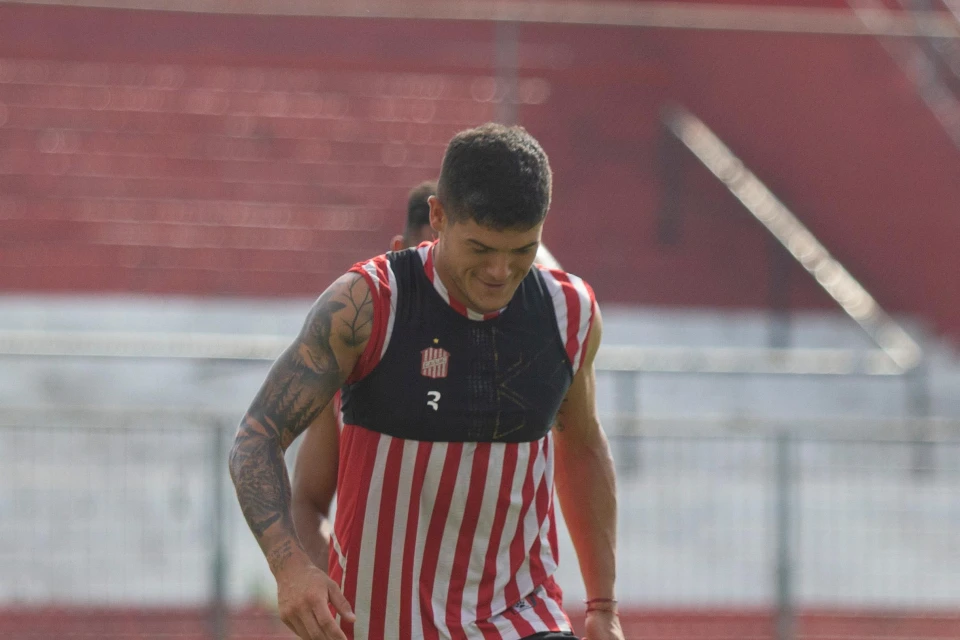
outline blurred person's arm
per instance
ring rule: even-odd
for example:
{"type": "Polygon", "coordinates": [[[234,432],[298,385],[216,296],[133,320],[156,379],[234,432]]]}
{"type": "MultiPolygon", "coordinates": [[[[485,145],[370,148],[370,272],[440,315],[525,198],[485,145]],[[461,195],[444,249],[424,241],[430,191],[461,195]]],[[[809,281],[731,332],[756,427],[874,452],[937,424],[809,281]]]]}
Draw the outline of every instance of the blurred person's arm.
{"type": "Polygon", "coordinates": [[[314,304],[297,339],[278,357],[240,424],[230,455],[229,467],[242,511],[277,580],[280,615],[284,622],[301,638],[319,639],[324,638],[346,639],[327,605],[332,604],[349,623],[355,619],[348,603],[335,583],[313,563],[297,536],[291,513],[291,487],[283,454],[297,436],[316,420],[356,366],[370,338],[373,323],[374,307],[370,287],[361,275],[351,272],[335,281],[314,304]]]}
{"type": "Polygon", "coordinates": [[[324,409],[319,418],[306,430],[296,456],[292,486],[292,516],[297,534],[306,552],[317,567],[326,570],[328,566],[329,542],[329,512],[336,489],[338,463],[339,427],[336,412],[335,402],[330,402],[324,409]]]}
{"type": "Polygon", "coordinates": [[[566,524],[577,555],[588,600],[607,599],[615,602],[601,602],[589,606],[586,622],[586,637],[592,640],[623,639],[615,604],[617,516],[615,469],[609,445],[600,423],[596,405],[596,377],[594,363],[601,339],[602,325],[599,310],[595,305],[593,325],[590,330],[586,354],[561,407],[554,431],[556,464],[555,481],[557,494],[566,524]]]}

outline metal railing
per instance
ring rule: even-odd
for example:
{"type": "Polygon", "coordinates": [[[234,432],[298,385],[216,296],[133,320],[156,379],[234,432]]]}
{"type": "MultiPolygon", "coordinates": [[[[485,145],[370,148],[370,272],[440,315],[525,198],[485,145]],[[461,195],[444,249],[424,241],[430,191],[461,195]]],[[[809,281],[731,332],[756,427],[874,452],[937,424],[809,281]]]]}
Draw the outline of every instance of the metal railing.
{"type": "MultiPolygon", "coordinates": [[[[753,422],[732,430],[718,424],[640,420],[624,435],[616,430],[627,418],[606,415],[617,460],[639,459],[643,471],[620,480],[620,597],[634,638],[679,637],[653,634],[651,612],[668,613],[691,629],[719,612],[730,620],[749,611],[765,619],[751,623],[769,629],[762,638],[854,638],[882,618],[900,620],[906,629],[958,624],[953,614],[960,606],[960,558],[956,553],[956,496],[960,490],[960,422],[925,420],[930,467],[919,477],[914,470],[912,424],[900,422],[846,424],[753,422]],[[847,632],[820,636],[813,618],[824,613],[854,619],[847,632]]],[[[271,608],[271,582],[263,558],[245,527],[226,477],[225,458],[236,415],[187,409],[59,408],[0,410],[0,462],[5,479],[0,488],[0,631],[4,637],[80,638],[96,624],[102,637],[141,637],[149,631],[175,637],[241,638],[251,622],[234,620],[252,600],[271,608]],[[63,622],[58,633],[43,634],[58,614],[63,622]],[[187,632],[186,611],[198,630],[187,632]]],[[[569,541],[561,536],[562,584],[574,603],[582,589],[569,541]]],[[[690,638],[709,640],[731,637],[718,626],[705,625],[690,638]]],[[[262,616],[263,636],[289,637],[275,620],[262,616]]]]}

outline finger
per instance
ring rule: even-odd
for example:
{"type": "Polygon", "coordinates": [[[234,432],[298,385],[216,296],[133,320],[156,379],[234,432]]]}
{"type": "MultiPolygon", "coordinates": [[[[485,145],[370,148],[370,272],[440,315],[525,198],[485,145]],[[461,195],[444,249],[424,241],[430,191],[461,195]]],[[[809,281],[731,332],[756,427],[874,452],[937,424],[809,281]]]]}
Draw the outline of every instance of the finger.
{"type": "Polygon", "coordinates": [[[294,616],[289,620],[282,618],[281,619],[288,628],[292,631],[302,640],[310,640],[309,636],[296,616],[294,616]]]}
{"type": "Polygon", "coordinates": [[[322,632],[321,639],[324,640],[347,640],[346,636],[335,619],[327,611],[325,617],[321,618],[318,613],[318,618],[319,626],[322,632]]]}
{"type": "Polygon", "coordinates": [[[326,636],[314,616],[313,612],[309,610],[305,610],[299,617],[301,623],[307,635],[308,640],[325,640],[326,636]]]}
{"type": "Polygon", "coordinates": [[[328,594],[330,602],[342,617],[349,622],[355,622],[356,618],[351,606],[349,602],[336,585],[332,584],[328,586],[328,594]]]}

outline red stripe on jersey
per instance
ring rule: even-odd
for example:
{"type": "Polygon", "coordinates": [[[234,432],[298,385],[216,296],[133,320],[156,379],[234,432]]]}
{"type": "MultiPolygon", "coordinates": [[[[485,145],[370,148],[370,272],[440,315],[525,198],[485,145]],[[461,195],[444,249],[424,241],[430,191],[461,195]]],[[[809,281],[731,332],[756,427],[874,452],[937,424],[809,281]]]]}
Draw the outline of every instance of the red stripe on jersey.
{"type": "Polygon", "coordinates": [[[559,564],[559,553],[557,535],[557,531],[555,513],[555,502],[551,501],[548,514],[549,524],[549,530],[548,539],[551,547],[554,564],[559,564]]]}
{"type": "Polygon", "coordinates": [[[509,607],[504,613],[504,617],[509,620],[514,627],[521,638],[526,638],[536,634],[537,630],[524,618],[521,613],[509,607]]]}
{"type": "Polygon", "coordinates": [[[476,624],[477,628],[481,631],[485,640],[502,640],[502,636],[494,623],[487,620],[478,620],[476,624]]]}
{"type": "MultiPolygon", "coordinates": [[[[517,527],[511,542],[509,554],[510,562],[510,573],[511,579],[505,586],[504,590],[506,601],[508,607],[518,603],[521,597],[519,586],[516,579],[519,569],[523,562],[526,553],[524,537],[526,514],[526,508],[519,516],[517,527]]],[[[522,502],[528,509],[533,506],[532,501],[534,497],[533,472],[535,462],[539,453],[539,441],[530,442],[531,452],[526,471],[524,475],[524,481],[522,489],[522,502]]]]}
{"type": "MultiPolygon", "coordinates": [[[[350,482],[342,482],[347,464],[340,464],[341,482],[339,482],[338,511],[343,516],[335,518],[336,525],[340,525],[337,539],[349,541],[348,548],[343,550],[347,565],[343,583],[343,594],[350,603],[356,603],[358,571],[364,523],[364,517],[370,487],[376,464],[377,444],[381,434],[350,425],[346,427],[341,435],[341,454],[346,459],[360,457],[360,468],[352,467],[350,482]],[[351,455],[354,448],[358,450],[359,456],[351,455]]],[[[341,620],[341,626],[348,638],[353,638],[353,624],[341,620]]]]}
{"type": "MultiPolygon", "coordinates": [[[[335,550],[334,544],[330,543],[328,551],[328,574],[335,583],[343,590],[343,571],[339,561],[338,556],[335,550]]],[[[339,614],[331,603],[329,607],[331,614],[335,617],[339,614]]]]}
{"type": "MultiPolygon", "coordinates": [[[[566,613],[562,608],[563,592],[561,588],[556,582],[553,576],[550,576],[544,586],[547,596],[557,604],[563,619],[556,621],[567,628],[571,628],[570,620],[566,613]]],[[[552,619],[554,617],[552,613],[551,615],[552,619]]]]}
{"type": "MultiPolygon", "coordinates": [[[[537,586],[543,583],[548,576],[541,557],[542,549],[541,534],[547,515],[549,496],[547,485],[547,480],[544,476],[537,487],[535,505],[537,516],[537,523],[538,531],[529,552],[530,571],[533,584],[537,586]]],[[[550,449],[545,446],[545,453],[550,449]]]]}
{"type": "Polygon", "coordinates": [[[419,442],[414,467],[404,543],[404,555],[402,563],[400,591],[399,636],[400,640],[411,640],[413,636],[412,629],[412,598],[413,590],[417,587],[414,583],[414,561],[419,523],[420,499],[428,466],[432,443],[426,442],[419,442]]]}
{"type": "Polygon", "coordinates": [[[570,362],[574,364],[576,355],[579,349],[578,335],[580,328],[580,298],[577,291],[570,281],[566,273],[561,271],[551,271],[551,273],[562,286],[567,308],[567,320],[566,325],[567,333],[565,345],[570,362]]]}
{"type": "Polygon", "coordinates": [[[552,631],[561,631],[561,625],[563,621],[557,620],[551,612],[547,604],[546,597],[537,597],[533,607],[533,610],[542,622],[552,631]]]}
{"type": "Polygon", "coordinates": [[[359,263],[351,268],[350,272],[360,274],[365,280],[369,288],[373,304],[373,317],[371,333],[366,346],[346,383],[354,383],[359,381],[373,370],[379,362],[384,342],[391,309],[390,305],[391,295],[387,258],[379,255],[366,263],[359,263]],[[362,266],[371,262],[376,268],[379,280],[375,283],[372,277],[362,266]]]}
{"type": "Polygon", "coordinates": [[[433,593],[444,531],[448,516],[462,456],[463,442],[448,443],[437,496],[432,513],[424,545],[420,582],[420,606],[425,640],[437,640],[439,636],[433,613],[433,593]]]}
{"type": "Polygon", "coordinates": [[[455,311],[464,316],[469,316],[468,311],[466,306],[451,295],[448,294],[448,301],[450,305],[455,311]]]}
{"type": "MultiPolygon", "coordinates": [[[[392,548],[394,519],[396,512],[399,483],[384,480],[379,511],[373,575],[378,577],[372,584],[372,602],[386,602],[390,580],[390,559],[392,548]]],[[[383,474],[385,479],[399,478],[403,454],[403,440],[394,437],[390,442],[387,458],[383,474]]],[[[386,607],[378,607],[370,611],[369,630],[369,638],[384,638],[386,607]]]]}
{"type": "Polygon", "coordinates": [[[478,620],[485,620],[492,615],[492,603],[497,575],[498,565],[497,561],[507,513],[510,506],[514,477],[518,460],[518,446],[506,447],[504,454],[500,487],[495,514],[486,555],[483,573],[478,593],[478,609],[477,616],[478,620]]]}
{"type": "Polygon", "coordinates": [[[463,635],[462,618],[462,606],[472,550],[482,504],[491,451],[491,442],[477,443],[474,453],[469,486],[462,523],[455,550],[453,569],[450,580],[446,622],[452,636],[457,637],[463,635]]]}

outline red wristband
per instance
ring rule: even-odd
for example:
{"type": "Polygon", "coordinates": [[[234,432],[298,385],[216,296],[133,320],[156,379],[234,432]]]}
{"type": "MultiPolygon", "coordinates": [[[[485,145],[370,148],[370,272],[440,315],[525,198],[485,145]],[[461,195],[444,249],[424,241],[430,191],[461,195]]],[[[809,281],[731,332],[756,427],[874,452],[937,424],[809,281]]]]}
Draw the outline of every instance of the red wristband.
{"type": "Polygon", "coordinates": [[[591,599],[584,600],[584,603],[589,606],[593,604],[598,604],[602,603],[615,605],[619,602],[614,598],[593,598],[591,599]]]}
{"type": "Polygon", "coordinates": [[[597,612],[601,612],[617,614],[617,600],[614,598],[591,598],[583,601],[587,605],[585,613],[597,612]]]}

